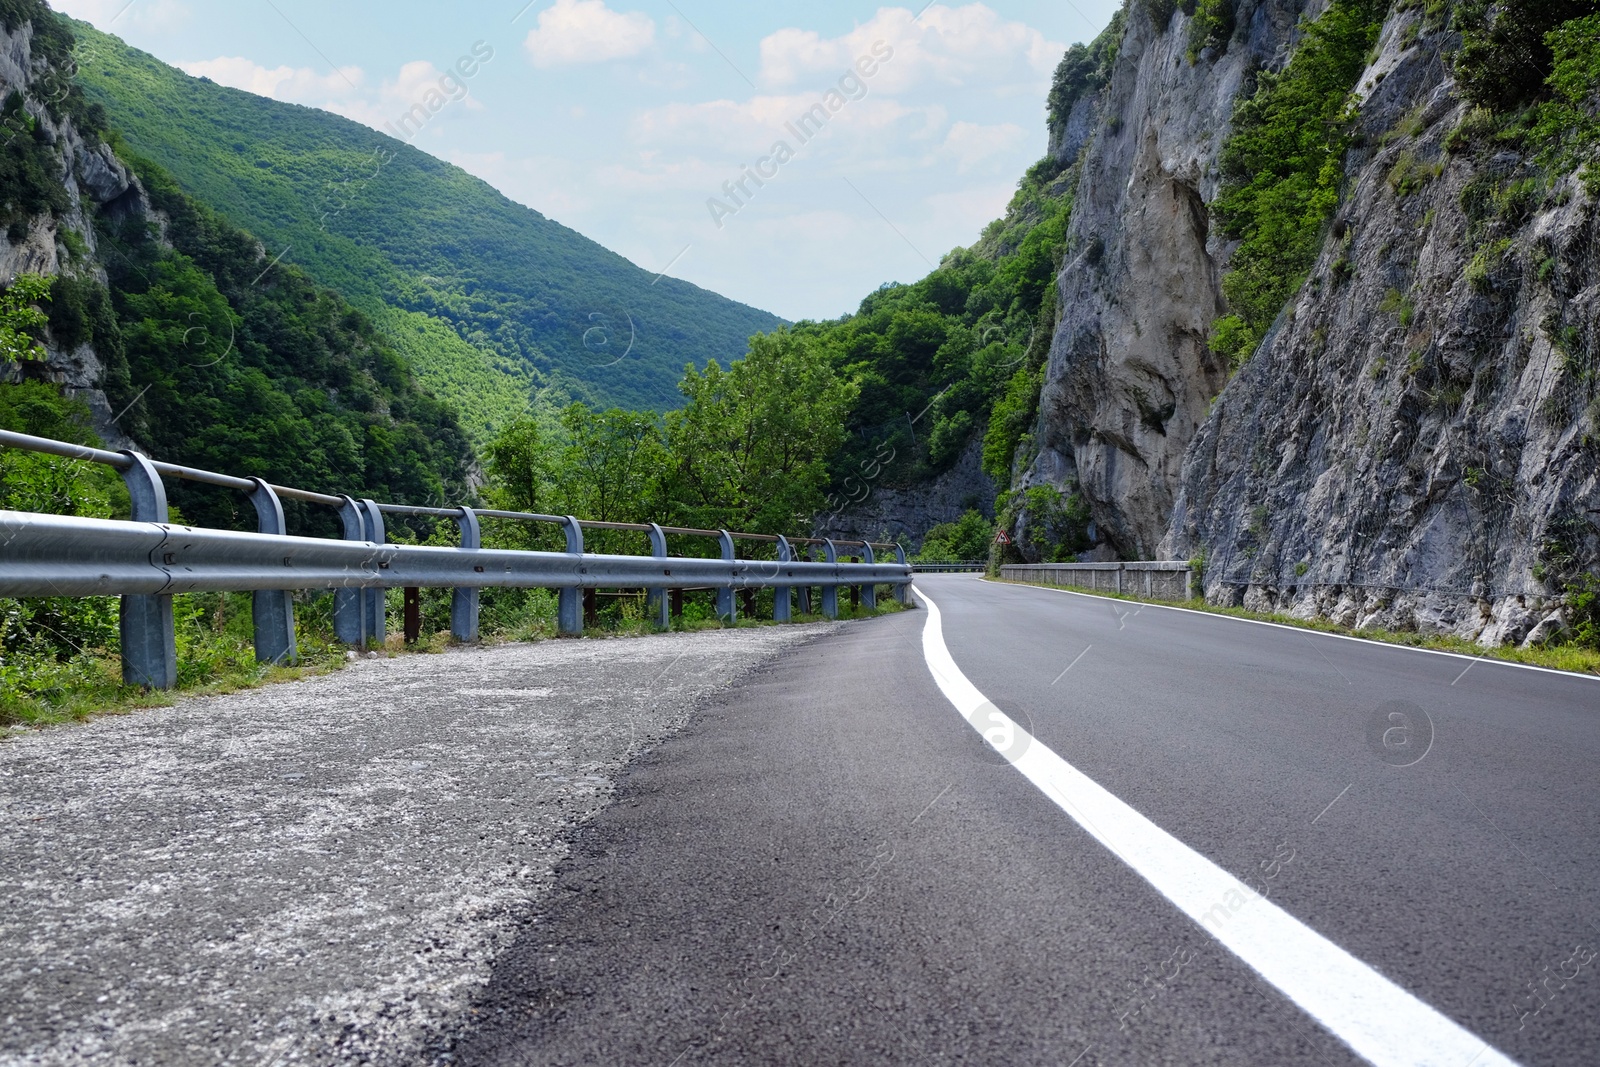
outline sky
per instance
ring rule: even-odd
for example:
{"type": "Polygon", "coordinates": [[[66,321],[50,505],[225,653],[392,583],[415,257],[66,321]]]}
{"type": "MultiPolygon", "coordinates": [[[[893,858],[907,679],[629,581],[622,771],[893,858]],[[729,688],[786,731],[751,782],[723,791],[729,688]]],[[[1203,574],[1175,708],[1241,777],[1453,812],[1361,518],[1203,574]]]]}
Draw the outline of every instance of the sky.
{"type": "Polygon", "coordinates": [[[790,319],[838,317],[883,283],[915,281],[1002,214],[1018,180],[1046,147],[1044,103],[1053,71],[1068,43],[1093,39],[1120,0],[999,0],[880,6],[831,0],[413,0],[52,0],[53,5],[193,74],[276,99],[323,108],[395,135],[476,175],[507,195],[659,274],[680,278],[790,319]]]}

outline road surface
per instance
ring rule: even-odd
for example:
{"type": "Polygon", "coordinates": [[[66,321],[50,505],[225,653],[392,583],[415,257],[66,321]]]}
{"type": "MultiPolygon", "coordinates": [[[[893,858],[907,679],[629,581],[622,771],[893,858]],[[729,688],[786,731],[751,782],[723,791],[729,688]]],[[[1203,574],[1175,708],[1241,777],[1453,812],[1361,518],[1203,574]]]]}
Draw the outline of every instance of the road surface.
{"type": "Polygon", "coordinates": [[[332,675],[223,696],[181,698],[172,706],[9,738],[0,752],[0,1067],[381,1064],[438,1063],[500,951],[521,929],[528,903],[547,893],[574,829],[607,804],[615,777],[635,754],[681,727],[702,700],[773,657],[837,627],[816,625],[666,634],[635,640],[544,641],[364,660],[332,675]]]}
{"type": "Polygon", "coordinates": [[[714,701],[622,777],[615,802],[588,824],[524,934],[501,955],[456,1042],[452,1061],[465,1064],[719,1063],[1219,1064],[1592,1064],[1600,1061],[1600,851],[1595,784],[1600,758],[1600,681],[1254,623],[952,575],[917,579],[933,606],[849,627],[789,652],[714,701]]]}

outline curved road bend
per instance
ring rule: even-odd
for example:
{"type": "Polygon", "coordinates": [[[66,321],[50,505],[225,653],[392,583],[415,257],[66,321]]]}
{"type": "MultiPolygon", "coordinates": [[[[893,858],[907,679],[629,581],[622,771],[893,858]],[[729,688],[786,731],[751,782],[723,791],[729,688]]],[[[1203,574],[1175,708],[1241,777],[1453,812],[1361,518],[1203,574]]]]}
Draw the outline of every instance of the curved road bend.
{"type": "Polygon", "coordinates": [[[455,1058],[465,1064],[707,1063],[1240,1064],[1590,1064],[1600,1061],[1600,866],[1593,773],[1600,760],[1600,681],[1228,619],[959,576],[924,576],[916,583],[937,607],[942,644],[925,609],[884,618],[802,647],[750,678],[633,767],[612,806],[588,827],[533,925],[501,960],[455,1058]],[[993,746],[954,707],[966,699],[993,746]],[[924,655],[951,657],[937,681],[924,655]]]}

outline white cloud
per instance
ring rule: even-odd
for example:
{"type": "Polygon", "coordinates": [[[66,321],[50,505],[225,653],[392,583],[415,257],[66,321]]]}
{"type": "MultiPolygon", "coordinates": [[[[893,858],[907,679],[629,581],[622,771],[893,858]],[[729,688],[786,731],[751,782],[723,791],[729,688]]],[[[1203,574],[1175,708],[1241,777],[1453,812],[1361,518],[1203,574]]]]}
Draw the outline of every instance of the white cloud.
{"type": "Polygon", "coordinates": [[[956,158],[958,172],[964,173],[982,164],[998,160],[1010,164],[1013,149],[1024,141],[1027,135],[1023,128],[1013,123],[986,126],[959,120],[951,128],[945,139],[944,149],[956,158]]]}
{"type": "Polygon", "coordinates": [[[213,59],[179,63],[180,69],[195,77],[205,77],[220,84],[269,98],[300,103],[321,103],[332,97],[347,96],[360,87],[364,79],[364,72],[358,67],[349,67],[327,74],[322,74],[310,68],[294,68],[287,66],[267,68],[243,57],[218,57],[213,59]]]}
{"type": "Polygon", "coordinates": [[[599,62],[636,56],[646,50],[654,42],[655,24],[650,17],[641,12],[623,13],[611,11],[602,0],[557,0],[554,5],[540,13],[537,27],[530,32],[524,44],[534,64],[540,67],[599,62]]]}
{"type": "Polygon", "coordinates": [[[932,5],[918,18],[907,8],[880,8],[873,18],[841,37],[825,38],[814,31],[790,28],[771,34],[761,42],[761,79],[771,86],[791,86],[812,80],[832,81],[863,57],[875,57],[881,68],[872,80],[873,91],[896,92],[936,86],[1033,91],[1047,82],[1065,48],[1022,22],[1007,20],[981,2],[957,7],[932,5]]]}

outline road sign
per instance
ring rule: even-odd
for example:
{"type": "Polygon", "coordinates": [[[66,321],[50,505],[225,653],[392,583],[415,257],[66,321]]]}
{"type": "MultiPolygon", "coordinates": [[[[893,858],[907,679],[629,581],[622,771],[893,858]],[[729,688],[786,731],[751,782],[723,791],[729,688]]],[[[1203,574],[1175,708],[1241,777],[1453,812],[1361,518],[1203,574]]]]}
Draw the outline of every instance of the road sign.
{"type": "Polygon", "coordinates": [[[1011,544],[1011,540],[1005,529],[1001,529],[996,532],[995,541],[996,544],[1005,545],[1011,544]]]}

